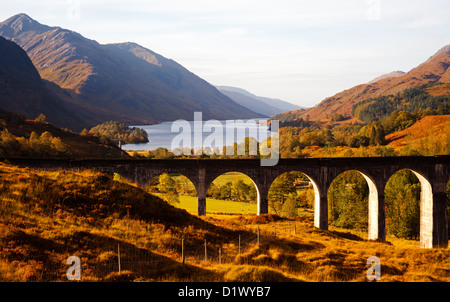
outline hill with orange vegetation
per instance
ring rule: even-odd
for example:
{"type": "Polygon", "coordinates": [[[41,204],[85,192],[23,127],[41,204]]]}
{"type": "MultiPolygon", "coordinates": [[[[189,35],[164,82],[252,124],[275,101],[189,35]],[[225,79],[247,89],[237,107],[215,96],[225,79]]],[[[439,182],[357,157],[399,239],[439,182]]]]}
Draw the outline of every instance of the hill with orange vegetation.
{"type": "MultiPolygon", "coordinates": [[[[395,95],[407,89],[426,85],[437,84],[441,84],[429,89],[428,93],[433,96],[450,94],[450,71],[448,68],[450,65],[450,45],[447,45],[438,51],[426,61],[415,68],[406,73],[396,72],[382,76],[368,83],[359,85],[349,89],[345,90],[325,99],[316,106],[305,110],[295,111],[291,112],[291,119],[297,119],[301,117],[304,119],[314,121],[325,121],[330,119],[332,115],[339,114],[348,117],[352,116],[352,109],[354,105],[364,100],[384,96],[395,95]]],[[[276,116],[271,119],[278,119],[276,116]]]]}
{"type": "Polygon", "coordinates": [[[428,116],[424,117],[414,124],[406,129],[392,133],[386,136],[386,140],[390,146],[395,147],[403,147],[409,144],[415,144],[417,145],[421,142],[426,139],[430,140],[430,139],[449,144],[450,122],[450,115],[444,115],[442,116],[428,116]]]}

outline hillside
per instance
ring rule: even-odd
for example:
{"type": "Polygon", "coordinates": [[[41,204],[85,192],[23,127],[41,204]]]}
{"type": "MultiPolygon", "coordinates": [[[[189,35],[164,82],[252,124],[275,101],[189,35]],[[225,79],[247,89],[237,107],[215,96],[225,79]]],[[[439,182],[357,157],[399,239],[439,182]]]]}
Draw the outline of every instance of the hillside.
{"type": "MultiPolygon", "coordinates": [[[[391,95],[395,95],[407,89],[417,87],[434,84],[446,84],[450,83],[450,71],[448,68],[450,65],[450,45],[447,45],[438,51],[426,61],[415,68],[406,73],[397,72],[382,76],[368,83],[359,85],[336,94],[324,100],[316,106],[293,114],[297,118],[301,117],[316,121],[329,120],[333,114],[339,114],[349,117],[351,116],[353,106],[358,103],[367,99],[391,95]]],[[[440,95],[446,94],[450,94],[450,89],[445,89],[440,91],[440,95]]],[[[443,85],[440,89],[444,88],[449,86],[443,85]]]]}
{"type": "Polygon", "coordinates": [[[134,43],[123,43],[102,45],[75,32],[62,28],[43,25],[24,14],[19,14],[0,23],[0,35],[15,42],[25,50],[42,78],[58,86],[55,93],[61,95],[61,89],[66,92],[66,102],[74,106],[89,108],[96,123],[84,122],[79,128],[88,128],[108,120],[115,120],[131,124],[143,124],[180,119],[192,119],[194,111],[202,111],[204,119],[224,119],[253,118],[261,115],[239,105],[219,92],[216,88],[175,62],[134,43]]]}
{"type": "Polygon", "coordinates": [[[81,281],[169,281],[173,282],[194,281],[245,281],[249,282],[300,281],[366,281],[367,259],[374,255],[382,255],[381,281],[449,281],[449,251],[444,249],[420,249],[417,241],[388,237],[389,243],[372,242],[364,239],[366,235],[332,228],[327,231],[314,228],[311,218],[286,219],[273,215],[261,216],[219,215],[200,218],[169,205],[162,200],[127,182],[115,180],[105,175],[88,171],[77,173],[62,171],[48,172],[19,168],[0,162],[0,192],[2,203],[0,210],[0,281],[67,281],[66,273],[69,267],[66,263],[68,256],[76,256],[81,258],[81,281]],[[184,238],[185,264],[181,263],[181,242],[184,238]],[[261,241],[258,246],[255,241],[257,226],[261,231],[261,241]],[[208,261],[204,261],[205,240],[207,244],[208,261]],[[217,261],[219,247],[222,253],[221,264],[217,261]],[[119,248],[122,271],[118,272],[119,248]],[[277,236],[273,235],[274,226],[277,230],[277,236]],[[241,243],[240,254],[238,248],[238,239],[241,243]]]}
{"type": "Polygon", "coordinates": [[[371,84],[379,81],[383,79],[395,77],[401,76],[405,74],[405,72],[401,71],[393,71],[393,72],[379,76],[372,80],[367,83],[370,84],[371,84]]]}
{"type": "Polygon", "coordinates": [[[411,126],[401,131],[397,131],[386,136],[386,140],[389,145],[396,148],[412,145],[432,148],[436,146],[431,142],[426,142],[423,140],[431,140],[436,137],[441,142],[449,142],[450,126],[450,115],[445,115],[443,116],[426,116],[411,126]]]}
{"type": "Polygon", "coordinates": [[[0,108],[0,157],[54,157],[79,159],[92,158],[130,158],[128,154],[117,147],[117,145],[108,142],[103,144],[101,138],[92,135],[75,133],[69,130],[56,127],[44,120],[26,120],[21,116],[5,111],[0,108]]]}
{"type": "Polygon", "coordinates": [[[48,121],[59,126],[71,128],[77,128],[80,123],[89,123],[89,110],[76,110],[69,104],[64,102],[62,98],[53,92],[57,90],[49,87],[49,83],[41,78],[38,72],[24,50],[15,43],[0,37],[0,107],[8,111],[20,113],[26,117],[34,119],[45,111],[48,121]]]}
{"type": "Polygon", "coordinates": [[[276,99],[257,96],[243,89],[234,87],[226,86],[216,86],[222,93],[226,95],[239,104],[251,110],[264,115],[270,117],[283,112],[297,109],[301,109],[301,107],[282,100],[276,99]]]}

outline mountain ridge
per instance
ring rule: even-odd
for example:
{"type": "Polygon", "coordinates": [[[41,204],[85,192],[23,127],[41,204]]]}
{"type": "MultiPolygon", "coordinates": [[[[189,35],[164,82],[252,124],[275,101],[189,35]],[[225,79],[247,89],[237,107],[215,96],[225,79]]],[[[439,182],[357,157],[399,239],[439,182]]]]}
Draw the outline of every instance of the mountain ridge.
{"type": "MultiPolygon", "coordinates": [[[[84,37],[76,32],[58,27],[43,25],[24,14],[18,14],[0,23],[0,35],[16,43],[25,50],[42,78],[55,84],[65,91],[70,98],[66,100],[73,106],[81,106],[92,109],[91,113],[97,123],[113,119],[126,123],[141,124],[148,124],[179,119],[192,119],[195,111],[202,111],[204,119],[235,119],[260,117],[261,115],[240,105],[221,93],[213,86],[176,62],[135,43],[129,42],[104,45],[84,37]]],[[[83,123],[82,127],[90,127],[95,125],[83,123]]]]}
{"type": "MultiPolygon", "coordinates": [[[[395,76],[382,75],[380,79],[373,82],[358,85],[340,92],[323,100],[317,105],[308,109],[290,112],[291,118],[301,118],[313,121],[325,121],[330,119],[332,115],[339,114],[350,118],[353,105],[367,99],[390,95],[394,95],[407,89],[432,84],[443,84],[450,83],[450,71],[448,68],[450,65],[450,44],[440,49],[427,60],[409,71],[403,74],[395,76]]],[[[440,92],[448,94],[450,90],[444,89],[440,92]]]]}
{"type": "Polygon", "coordinates": [[[244,89],[236,87],[228,86],[216,86],[217,89],[238,103],[248,108],[253,111],[263,114],[270,117],[277,114],[284,112],[288,110],[302,109],[302,107],[293,104],[279,99],[258,96],[251,93],[244,89]]]}

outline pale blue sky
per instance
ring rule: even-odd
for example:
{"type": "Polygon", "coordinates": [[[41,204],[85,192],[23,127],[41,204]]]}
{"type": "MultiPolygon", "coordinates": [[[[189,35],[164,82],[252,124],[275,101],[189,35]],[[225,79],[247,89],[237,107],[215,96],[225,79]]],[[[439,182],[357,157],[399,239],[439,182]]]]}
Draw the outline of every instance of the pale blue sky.
{"type": "Polygon", "coordinates": [[[396,70],[408,71],[427,59],[435,52],[450,42],[450,1],[362,0],[333,1],[265,0],[152,0],[148,1],[130,0],[107,1],[103,0],[18,0],[10,1],[0,0],[0,21],[22,12],[44,24],[63,27],[79,32],[84,36],[102,43],[133,41],[179,63],[214,85],[224,85],[240,87],[257,95],[278,98],[307,107],[315,105],[328,96],[368,81],[379,75],[396,70]]]}

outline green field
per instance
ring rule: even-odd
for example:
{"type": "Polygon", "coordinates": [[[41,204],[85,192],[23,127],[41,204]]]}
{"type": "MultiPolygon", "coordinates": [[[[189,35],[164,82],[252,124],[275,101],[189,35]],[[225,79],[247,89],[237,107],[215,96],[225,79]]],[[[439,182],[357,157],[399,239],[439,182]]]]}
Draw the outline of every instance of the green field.
{"type": "MultiPolygon", "coordinates": [[[[239,214],[257,214],[257,205],[254,203],[249,203],[230,201],[207,198],[206,201],[206,209],[207,213],[216,213],[239,214]]],[[[249,177],[244,174],[236,172],[230,172],[222,175],[216,178],[213,182],[216,185],[221,186],[236,179],[241,179],[247,184],[253,184],[253,181],[249,177]]],[[[197,197],[184,196],[180,196],[180,203],[173,204],[176,207],[181,208],[187,210],[188,212],[196,214],[198,209],[197,201],[197,197]]],[[[180,176],[171,175],[175,180],[181,180],[180,176]]],[[[189,182],[189,184],[193,189],[193,184],[189,182]]]]}
{"type": "MultiPolygon", "coordinates": [[[[242,202],[227,200],[222,200],[211,198],[206,198],[206,212],[212,214],[222,213],[231,214],[257,214],[257,203],[242,202]]],[[[216,186],[223,186],[228,183],[232,183],[235,179],[241,180],[248,185],[254,185],[253,181],[247,175],[237,172],[228,172],[217,177],[213,182],[216,186]]],[[[198,208],[197,202],[197,197],[186,196],[180,195],[179,198],[180,202],[173,204],[176,207],[184,209],[193,214],[197,214],[198,208]]],[[[187,186],[191,191],[195,190],[194,185],[185,177],[179,174],[171,174],[170,176],[178,182],[187,186]]],[[[274,213],[273,209],[269,208],[269,213],[274,213]]],[[[164,195],[160,196],[164,199],[164,195]]],[[[301,191],[297,191],[298,194],[301,191]]]]}
{"type": "MultiPolygon", "coordinates": [[[[207,213],[211,213],[244,214],[257,214],[257,204],[229,201],[219,200],[207,198],[206,201],[206,209],[207,213]]],[[[197,202],[198,202],[197,197],[184,196],[180,196],[180,203],[175,203],[174,206],[180,208],[187,210],[188,212],[196,214],[198,209],[197,202]]]]}

